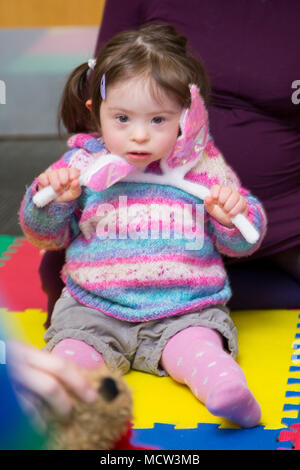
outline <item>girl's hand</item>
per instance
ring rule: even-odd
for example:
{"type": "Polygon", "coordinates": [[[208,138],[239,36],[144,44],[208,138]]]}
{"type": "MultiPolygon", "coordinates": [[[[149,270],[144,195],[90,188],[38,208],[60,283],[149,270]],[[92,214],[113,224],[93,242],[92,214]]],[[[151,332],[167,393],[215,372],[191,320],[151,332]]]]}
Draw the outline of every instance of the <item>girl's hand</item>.
{"type": "Polygon", "coordinates": [[[52,187],[59,196],[54,200],[57,202],[68,202],[74,200],[80,196],[81,192],[81,187],[78,180],[80,175],[80,171],[75,168],[62,168],[55,170],[49,170],[39,175],[38,180],[39,190],[40,190],[47,186],[51,185],[52,187]]]}
{"type": "Polygon", "coordinates": [[[217,185],[213,185],[211,188],[211,194],[206,198],[204,202],[204,206],[208,213],[212,216],[221,224],[227,227],[231,228],[234,226],[231,221],[232,217],[236,216],[237,214],[241,213],[247,217],[248,213],[248,207],[245,198],[241,196],[239,192],[234,189],[227,186],[217,185]]]}

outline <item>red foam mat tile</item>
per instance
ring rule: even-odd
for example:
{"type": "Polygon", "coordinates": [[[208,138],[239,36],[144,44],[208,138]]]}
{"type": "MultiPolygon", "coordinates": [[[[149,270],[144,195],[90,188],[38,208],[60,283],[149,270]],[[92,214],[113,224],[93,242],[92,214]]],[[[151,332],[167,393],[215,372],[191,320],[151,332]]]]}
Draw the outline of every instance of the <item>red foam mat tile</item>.
{"type": "MultiPolygon", "coordinates": [[[[285,430],[281,430],[279,438],[279,442],[290,442],[293,450],[300,450],[300,423],[295,423],[290,425],[289,429],[285,430]]],[[[281,448],[278,450],[287,450],[281,448]]]]}
{"type": "Polygon", "coordinates": [[[8,251],[2,254],[0,270],[0,307],[5,308],[11,311],[23,311],[27,309],[40,309],[43,311],[47,311],[47,300],[46,296],[42,290],[38,271],[42,256],[40,250],[32,245],[26,239],[18,238],[14,244],[9,247],[8,251]]]}

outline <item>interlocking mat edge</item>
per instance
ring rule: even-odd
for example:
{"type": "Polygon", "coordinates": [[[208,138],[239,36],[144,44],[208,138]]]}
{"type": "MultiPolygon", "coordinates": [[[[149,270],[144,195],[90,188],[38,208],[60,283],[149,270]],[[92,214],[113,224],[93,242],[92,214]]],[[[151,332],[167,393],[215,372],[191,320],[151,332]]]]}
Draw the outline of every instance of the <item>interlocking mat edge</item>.
{"type": "MultiPolygon", "coordinates": [[[[124,377],[133,392],[134,404],[134,439],[163,449],[230,450],[252,450],[299,449],[300,419],[300,373],[298,348],[300,348],[300,310],[282,310],[242,311],[231,312],[238,329],[240,350],[238,360],[246,375],[249,386],[262,406],[262,418],[260,426],[250,429],[241,429],[225,420],[211,415],[205,408],[189,391],[186,386],[174,382],[168,377],[155,377],[145,373],[132,371],[124,377]]],[[[0,235],[0,278],[1,310],[9,335],[40,348],[44,345],[43,335],[46,316],[46,296],[42,291],[38,274],[38,268],[42,254],[25,239],[0,235]]]]}

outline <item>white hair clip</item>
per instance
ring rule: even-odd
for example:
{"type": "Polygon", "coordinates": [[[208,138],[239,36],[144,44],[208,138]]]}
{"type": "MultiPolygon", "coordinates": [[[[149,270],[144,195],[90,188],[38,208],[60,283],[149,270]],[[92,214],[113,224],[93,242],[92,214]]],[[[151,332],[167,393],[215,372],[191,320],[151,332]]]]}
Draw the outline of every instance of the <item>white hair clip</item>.
{"type": "Polygon", "coordinates": [[[88,61],[88,65],[89,69],[94,70],[96,63],[96,59],[94,58],[90,58],[88,61]]]}

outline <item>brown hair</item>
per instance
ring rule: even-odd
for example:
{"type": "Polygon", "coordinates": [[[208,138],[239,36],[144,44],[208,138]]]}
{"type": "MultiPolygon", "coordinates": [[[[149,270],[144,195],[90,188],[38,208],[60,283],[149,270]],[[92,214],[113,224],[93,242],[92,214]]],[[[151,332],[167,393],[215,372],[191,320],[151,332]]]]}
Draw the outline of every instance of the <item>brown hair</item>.
{"type": "Polygon", "coordinates": [[[90,69],[87,62],[76,68],[71,74],[65,86],[61,101],[59,113],[59,124],[61,120],[69,132],[94,132],[100,130],[99,111],[102,99],[100,92],[100,84],[102,76],[105,72],[106,86],[112,85],[119,81],[139,76],[153,77],[155,86],[151,90],[158,92],[161,88],[176,99],[182,107],[188,107],[190,103],[190,97],[189,84],[197,85],[206,105],[209,97],[210,87],[208,78],[202,63],[187,51],[187,38],[177,33],[173,26],[167,25],[157,25],[149,24],[134,30],[130,30],[119,33],[106,43],[96,58],[96,64],[92,73],[88,73],[90,69]],[[85,103],[88,98],[92,98],[92,113],[86,108],[85,103]]]}

